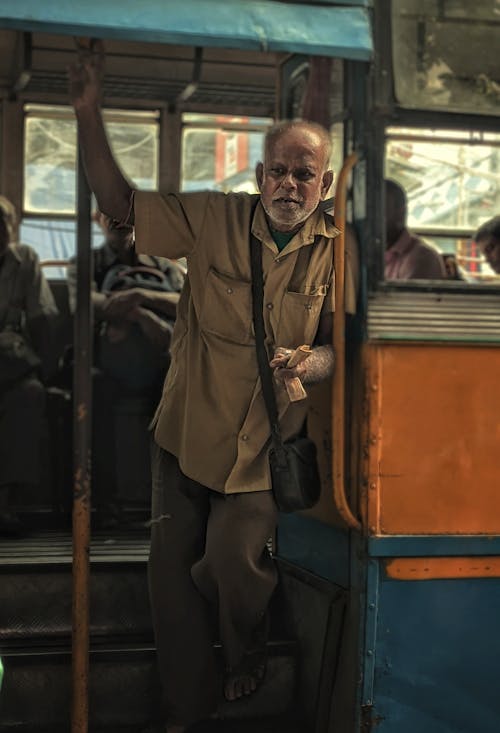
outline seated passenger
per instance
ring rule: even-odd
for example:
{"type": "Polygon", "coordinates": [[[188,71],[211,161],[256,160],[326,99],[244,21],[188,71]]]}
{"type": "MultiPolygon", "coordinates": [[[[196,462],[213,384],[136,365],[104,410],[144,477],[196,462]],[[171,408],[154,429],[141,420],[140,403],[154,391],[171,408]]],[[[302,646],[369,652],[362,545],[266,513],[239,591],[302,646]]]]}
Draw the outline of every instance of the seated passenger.
{"type": "Polygon", "coordinates": [[[22,529],[19,519],[10,507],[22,487],[38,484],[40,468],[39,452],[45,401],[45,392],[41,379],[48,376],[51,370],[51,336],[52,326],[57,310],[51,291],[41,270],[37,254],[28,246],[15,243],[16,215],[14,207],[8,199],[0,195],[0,535],[17,535],[22,529]]]}
{"type": "Polygon", "coordinates": [[[474,240],[479,247],[482,254],[492,269],[496,274],[500,274],[500,216],[496,216],[480,226],[475,235],[474,240]]]}
{"type": "Polygon", "coordinates": [[[435,248],[423,241],[408,230],[406,225],[407,215],[407,204],[405,190],[395,182],[391,180],[386,180],[385,185],[386,213],[385,211],[386,227],[385,279],[389,280],[394,279],[446,279],[446,273],[443,262],[439,253],[435,248]]]}
{"type": "MultiPolygon", "coordinates": [[[[100,525],[108,527],[117,523],[119,513],[114,501],[117,487],[116,464],[115,406],[120,399],[127,396],[139,396],[147,402],[147,411],[152,415],[160,396],[163,382],[169,363],[169,349],[179,294],[184,281],[184,272],[177,264],[166,259],[139,255],[135,252],[133,227],[118,227],[109,217],[97,212],[96,218],[105,235],[104,243],[93,252],[93,278],[91,300],[93,308],[96,341],[94,353],[93,398],[93,478],[95,501],[100,525]]],[[[74,258],[68,268],[68,282],[70,307],[73,312],[76,305],[76,266],[74,258]]]]}

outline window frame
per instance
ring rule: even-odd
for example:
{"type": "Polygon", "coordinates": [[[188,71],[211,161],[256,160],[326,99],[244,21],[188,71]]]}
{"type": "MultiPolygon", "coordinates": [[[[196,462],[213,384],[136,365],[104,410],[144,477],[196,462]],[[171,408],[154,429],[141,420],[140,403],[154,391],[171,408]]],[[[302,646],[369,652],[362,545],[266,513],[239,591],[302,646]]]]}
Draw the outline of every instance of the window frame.
{"type": "MultiPolygon", "coordinates": [[[[22,183],[20,215],[20,221],[27,219],[33,219],[77,222],[77,203],[75,198],[75,212],[34,211],[27,209],[25,205],[26,171],[27,120],[31,117],[36,117],[44,119],[52,119],[73,120],[76,128],[76,118],[72,107],[64,104],[46,104],[34,102],[28,102],[23,105],[23,137],[22,160],[22,183]]],[[[105,125],[109,123],[123,122],[138,123],[146,121],[156,123],[156,137],[155,186],[154,190],[159,190],[160,180],[160,168],[162,155],[161,144],[161,109],[156,105],[150,108],[112,107],[104,107],[102,111],[105,125]]],[[[74,184],[76,191],[77,175],[77,166],[76,157],[78,153],[78,143],[76,140],[75,153],[74,184]]]]}

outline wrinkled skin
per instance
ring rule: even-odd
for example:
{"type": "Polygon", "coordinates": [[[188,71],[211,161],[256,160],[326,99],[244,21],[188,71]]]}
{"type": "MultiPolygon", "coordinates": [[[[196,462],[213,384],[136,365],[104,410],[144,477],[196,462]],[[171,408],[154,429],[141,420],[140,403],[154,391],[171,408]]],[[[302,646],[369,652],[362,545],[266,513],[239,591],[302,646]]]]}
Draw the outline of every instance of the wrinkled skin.
{"type": "Polygon", "coordinates": [[[332,170],[324,170],[328,164],[324,145],[320,137],[313,131],[303,128],[291,128],[269,145],[264,162],[257,165],[256,172],[257,183],[261,194],[261,201],[271,227],[277,231],[290,232],[297,230],[317,207],[320,201],[324,199],[333,180],[332,170]]]}

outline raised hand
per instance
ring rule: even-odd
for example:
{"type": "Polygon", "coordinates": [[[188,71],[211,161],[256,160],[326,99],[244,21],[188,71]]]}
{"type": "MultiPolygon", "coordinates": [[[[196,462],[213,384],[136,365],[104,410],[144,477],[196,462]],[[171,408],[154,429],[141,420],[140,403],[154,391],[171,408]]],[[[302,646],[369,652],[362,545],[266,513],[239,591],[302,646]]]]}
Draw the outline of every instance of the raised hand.
{"type": "Polygon", "coordinates": [[[91,39],[89,44],[76,39],[78,54],[77,61],[68,68],[70,97],[75,110],[100,106],[102,98],[102,83],[104,71],[104,47],[101,39],[91,39]]]}

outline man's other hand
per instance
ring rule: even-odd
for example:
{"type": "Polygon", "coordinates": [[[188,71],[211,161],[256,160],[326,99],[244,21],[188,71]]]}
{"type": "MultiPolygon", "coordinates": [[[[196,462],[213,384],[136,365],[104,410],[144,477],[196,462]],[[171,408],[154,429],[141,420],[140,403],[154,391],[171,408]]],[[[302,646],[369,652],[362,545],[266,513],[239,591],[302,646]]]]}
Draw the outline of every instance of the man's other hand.
{"type": "Polygon", "coordinates": [[[270,362],[270,366],[274,371],[274,376],[277,381],[283,382],[297,377],[302,380],[304,377],[307,370],[306,363],[305,361],[301,362],[292,368],[286,368],[293,351],[284,347],[276,347],[272,360],[270,362]]]}

